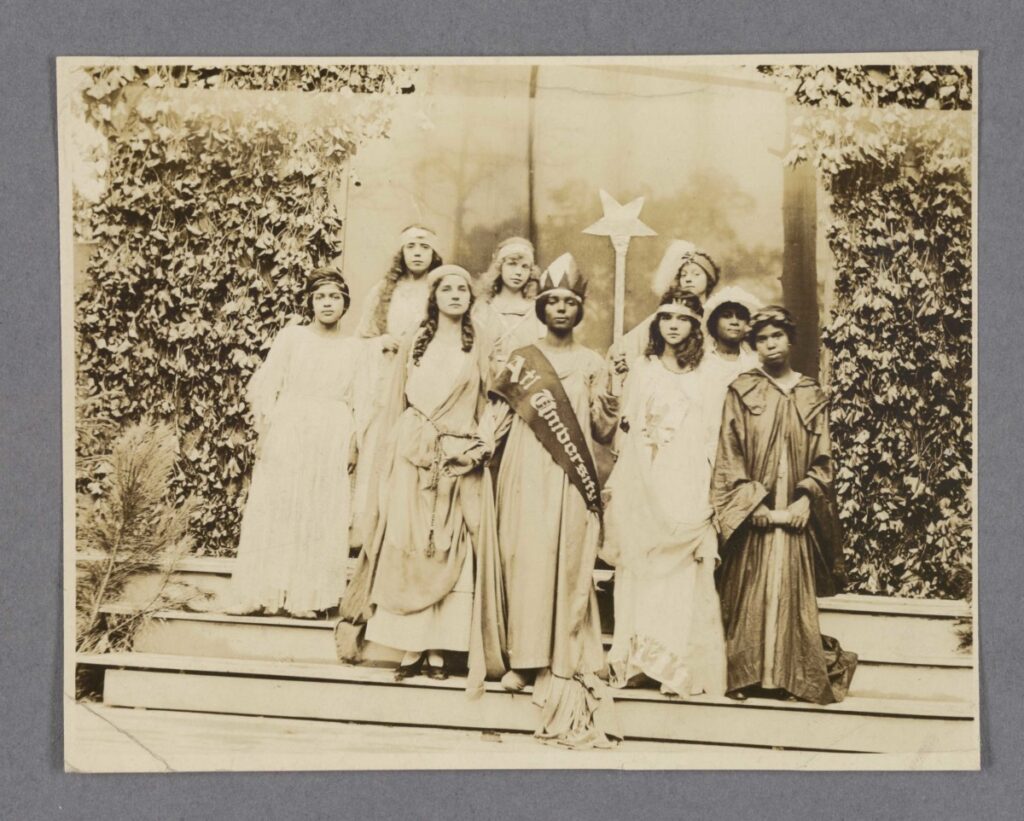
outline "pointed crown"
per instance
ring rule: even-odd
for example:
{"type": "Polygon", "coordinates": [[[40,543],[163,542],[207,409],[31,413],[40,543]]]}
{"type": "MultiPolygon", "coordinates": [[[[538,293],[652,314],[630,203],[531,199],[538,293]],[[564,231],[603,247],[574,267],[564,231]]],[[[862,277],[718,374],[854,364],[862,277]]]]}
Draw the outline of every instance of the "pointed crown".
{"type": "Polygon", "coordinates": [[[582,300],[585,296],[587,285],[587,280],[579,270],[572,255],[568,252],[561,255],[550,264],[540,277],[538,297],[559,292],[570,294],[582,300]]]}

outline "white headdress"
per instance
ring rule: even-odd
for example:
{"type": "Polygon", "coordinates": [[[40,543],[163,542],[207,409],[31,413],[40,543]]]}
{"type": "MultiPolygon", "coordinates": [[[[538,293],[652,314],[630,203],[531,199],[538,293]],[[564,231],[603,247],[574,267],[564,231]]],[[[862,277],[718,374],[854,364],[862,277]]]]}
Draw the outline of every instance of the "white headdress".
{"type": "Polygon", "coordinates": [[[673,240],[668,246],[652,279],[652,290],[659,296],[671,287],[683,264],[687,262],[693,262],[703,269],[711,285],[718,282],[719,270],[717,265],[707,253],[697,248],[693,243],[683,240],[673,240]]]}
{"type": "Polygon", "coordinates": [[[760,299],[747,291],[737,286],[726,286],[712,295],[704,305],[704,321],[706,330],[711,333],[710,323],[716,310],[727,304],[734,304],[744,307],[751,315],[763,305],[760,299]]]}
{"type": "Polygon", "coordinates": [[[576,297],[581,300],[585,297],[588,282],[578,269],[575,260],[571,254],[567,252],[555,259],[542,274],[540,279],[538,296],[559,294],[576,297]]]}

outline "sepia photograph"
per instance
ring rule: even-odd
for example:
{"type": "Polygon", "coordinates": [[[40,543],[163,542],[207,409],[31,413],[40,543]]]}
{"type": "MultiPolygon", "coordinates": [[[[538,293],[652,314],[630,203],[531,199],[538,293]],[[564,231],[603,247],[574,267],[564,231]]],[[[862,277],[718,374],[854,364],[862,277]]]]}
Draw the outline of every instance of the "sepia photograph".
{"type": "Polygon", "coordinates": [[[75,773],[290,770],[557,769],[977,770],[980,765],[977,546],[977,51],[855,54],[528,58],[58,58],[56,76],[61,234],[64,503],[64,768],[75,773]]]}

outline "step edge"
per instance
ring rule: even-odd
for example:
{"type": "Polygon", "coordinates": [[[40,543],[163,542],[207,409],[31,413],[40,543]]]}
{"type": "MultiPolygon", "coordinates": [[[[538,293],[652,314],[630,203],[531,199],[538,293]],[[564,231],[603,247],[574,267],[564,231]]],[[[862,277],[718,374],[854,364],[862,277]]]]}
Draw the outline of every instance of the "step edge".
{"type": "MultiPolygon", "coordinates": [[[[832,597],[822,597],[818,599],[819,609],[824,611],[890,615],[916,618],[955,619],[972,617],[972,607],[964,600],[924,599],[890,596],[878,596],[867,594],[842,593],[832,597]]],[[[206,574],[219,577],[230,577],[235,560],[231,558],[217,557],[189,557],[179,561],[174,571],[186,574],[206,574]]],[[[603,583],[613,578],[613,570],[594,570],[594,583],[603,583]]],[[[79,562],[100,560],[101,555],[80,553],[75,558],[79,562]]],[[[349,559],[350,568],[355,560],[349,559]]]]}
{"type": "MultiPolygon", "coordinates": [[[[368,668],[300,663],[287,663],[262,660],[242,660],[141,653],[112,653],[108,654],[76,654],[76,664],[162,673],[178,673],[239,678],[256,678],[294,680],[369,686],[384,686],[431,690],[462,690],[460,677],[443,681],[415,678],[396,683],[385,676],[346,676],[343,671],[361,670],[367,672],[368,668]],[[247,666],[248,670],[224,669],[223,661],[238,667],[247,666]],[[330,669],[335,675],[326,675],[330,669]]],[[[875,715],[896,718],[919,718],[931,720],[974,721],[973,703],[960,700],[919,701],[889,698],[874,699],[855,696],[838,705],[820,705],[764,699],[750,699],[740,703],[724,697],[695,697],[691,699],[670,699],[656,691],[630,690],[614,690],[615,701],[646,702],[726,708],[761,709],[845,715],[875,715]],[[890,706],[886,710],[875,702],[884,702],[890,706]]],[[[532,695],[529,688],[520,694],[506,693],[497,682],[487,682],[484,687],[487,694],[513,698],[532,695]]]]}
{"type": "MultiPolygon", "coordinates": [[[[238,616],[230,614],[181,610],[161,610],[153,613],[150,618],[159,621],[185,621],[195,623],[204,623],[303,630],[333,631],[338,622],[338,618],[311,620],[282,617],[238,616]]],[[[873,656],[858,652],[860,661],[867,663],[904,666],[973,669],[975,665],[971,654],[928,656],[873,656]]],[[[133,612],[133,607],[125,604],[110,604],[99,608],[102,613],[125,614],[133,612]]],[[[611,645],[612,636],[604,633],[601,638],[605,646],[611,645]]]]}

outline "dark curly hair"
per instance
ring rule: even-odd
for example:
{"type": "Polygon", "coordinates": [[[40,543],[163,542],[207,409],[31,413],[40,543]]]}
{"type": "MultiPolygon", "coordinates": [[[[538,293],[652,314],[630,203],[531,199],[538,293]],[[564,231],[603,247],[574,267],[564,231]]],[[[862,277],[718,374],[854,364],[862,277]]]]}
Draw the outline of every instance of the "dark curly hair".
{"type": "MultiPolygon", "coordinates": [[[[703,356],[704,348],[704,337],[700,321],[687,317],[691,325],[691,332],[676,351],[676,362],[682,370],[692,370],[698,366],[703,356]]],[[[699,298],[693,296],[687,291],[678,287],[672,287],[661,298],[661,305],[680,301],[698,317],[704,314],[699,298]]],[[[649,326],[649,338],[647,347],[645,352],[646,356],[662,356],[667,344],[660,330],[660,320],[669,314],[658,312],[649,326]]]]}
{"type": "MultiPolygon", "coordinates": [[[[375,335],[381,335],[387,332],[387,315],[394,290],[400,280],[412,276],[405,262],[403,248],[399,248],[394,257],[389,271],[385,274],[383,286],[376,304],[373,319],[375,335]]],[[[432,252],[432,258],[426,272],[426,274],[443,264],[443,260],[436,250],[432,252]]]]}
{"type": "Polygon", "coordinates": [[[307,301],[307,308],[312,314],[313,295],[320,286],[328,282],[336,284],[341,292],[344,305],[343,312],[347,313],[351,303],[350,291],[346,281],[340,272],[332,268],[322,267],[313,270],[308,277],[306,285],[307,301]]]}
{"type": "MultiPolygon", "coordinates": [[[[431,287],[427,305],[426,318],[421,322],[412,351],[412,361],[414,366],[418,366],[424,353],[437,332],[440,313],[436,297],[437,290],[444,278],[441,278],[431,287]]],[[[471,317],[471,311],[476,298],[471,287],[469,302],[467,309],[461,318],[462,351],[468,353],[474,348],[475,333],[471,317]]]]}

